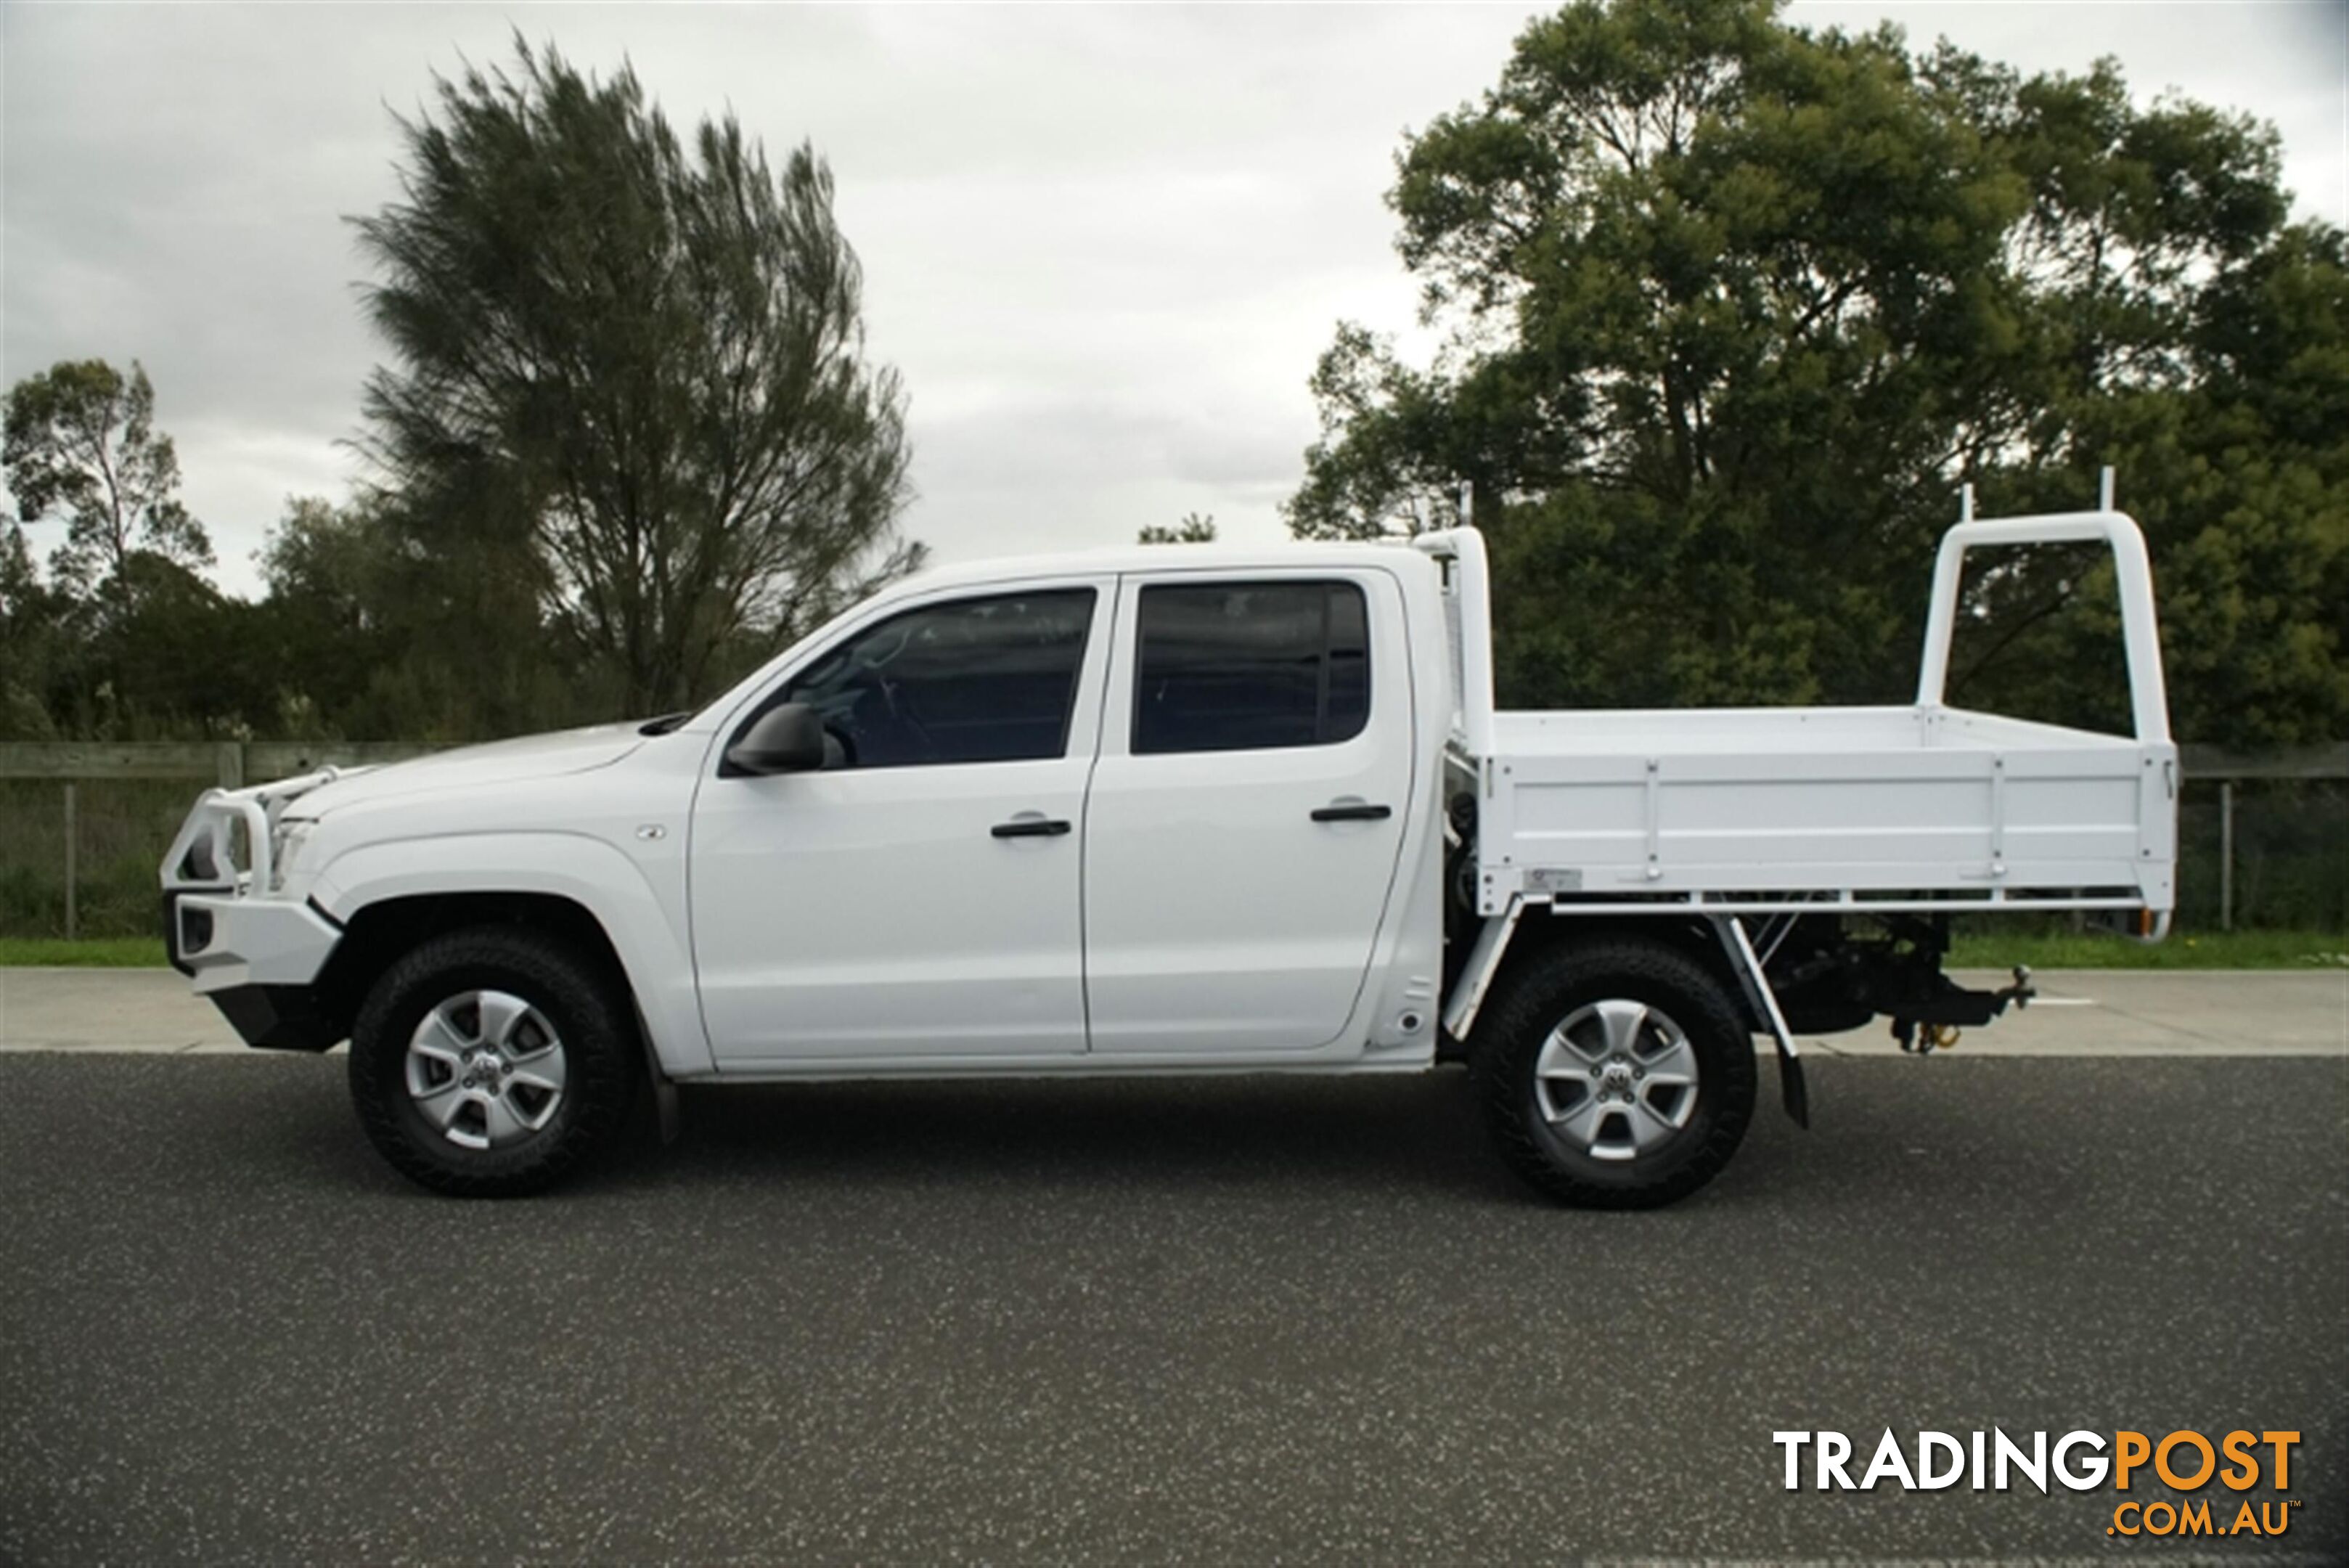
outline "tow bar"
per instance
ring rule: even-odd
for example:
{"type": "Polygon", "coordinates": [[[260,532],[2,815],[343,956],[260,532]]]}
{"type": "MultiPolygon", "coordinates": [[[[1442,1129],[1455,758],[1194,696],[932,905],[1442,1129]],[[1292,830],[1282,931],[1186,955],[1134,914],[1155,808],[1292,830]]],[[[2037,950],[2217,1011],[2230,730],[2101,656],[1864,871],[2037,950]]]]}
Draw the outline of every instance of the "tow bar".
{"type": "Polygon", "coordinates": [[[2013,968],[2013,984],[1991,992],[1971,991],[1952,985],[1916,1008],[1915,1014],[1895,1016],[1890,1032],[1903,1052],[1921,1056],[1955,1046],[1964,1027],[1984,1025],[2002,1014],[2010,1004],[2024,1009],[2036,995],[2028,967],[2019,965],[2013,968]]]}

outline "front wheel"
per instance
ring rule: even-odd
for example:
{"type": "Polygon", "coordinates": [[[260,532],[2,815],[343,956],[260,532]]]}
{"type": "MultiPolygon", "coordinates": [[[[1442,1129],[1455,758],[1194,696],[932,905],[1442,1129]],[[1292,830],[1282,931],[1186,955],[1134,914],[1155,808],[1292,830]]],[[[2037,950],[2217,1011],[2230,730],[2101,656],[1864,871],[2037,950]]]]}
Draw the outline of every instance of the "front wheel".
{"type": "Polygon", "coordinates": [[[1617,1209],[1659,1207],[1694,1192],[1724,1168],[1744,1136],[1756,1099],[1756,1061],[1742,1005],[1725,981],[1682,950],[1659,943],[1618,941],[1561,943],[1532,960],[1507,980],[1480,1022],[1474,1057],[1475,1081],[1487,1126],[1510,1168],[1537,1189],[1574,1206],[1617,1209]]]}
{"type": "Polygon", "coordinates": [[[392,964],[372,988],[353,1025],[349,1081],[358,1117],[374,1146],[395,1168],[422,1186],[452,1196],[502,1197],[534,1192],[569,1174],[611,1142],[623,1122],[636,1079],[636,1045],[627,1002],[616,986],[567,946],[544,936],[512,928],[486,927],[432,938],[392,964]]]}

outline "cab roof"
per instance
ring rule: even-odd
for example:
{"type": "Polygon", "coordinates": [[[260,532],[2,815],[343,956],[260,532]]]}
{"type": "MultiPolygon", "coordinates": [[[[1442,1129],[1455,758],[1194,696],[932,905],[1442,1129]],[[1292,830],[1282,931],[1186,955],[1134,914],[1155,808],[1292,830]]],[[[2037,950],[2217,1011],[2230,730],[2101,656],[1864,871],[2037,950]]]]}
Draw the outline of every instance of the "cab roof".
{"type": "Polygon", "coordinates": [[[1257,545],[1222,544],[1133,545],[1019,556],[999,556],[924,569],[890,583],[883,592],[893,597],[908,593],[1037,576],[1177,571],[1291,570],[1422,562],[1427,557],[1408,545],[1397,542],[1311,541],[1257,545]]]}

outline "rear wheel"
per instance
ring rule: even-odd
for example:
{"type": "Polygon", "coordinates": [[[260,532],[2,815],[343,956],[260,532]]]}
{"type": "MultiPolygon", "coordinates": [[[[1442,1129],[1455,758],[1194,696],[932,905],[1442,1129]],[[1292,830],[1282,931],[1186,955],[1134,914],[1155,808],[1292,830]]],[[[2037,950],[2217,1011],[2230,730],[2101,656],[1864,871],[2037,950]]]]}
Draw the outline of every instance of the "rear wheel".
{"type": "Polygon", "coordinates": [[[1729,1162],[1750,1123],[1756,1095],[1756,1060],[1740,1002],[1723,980],[1683,952],[1659,942],[1567,942],[1542,953],[1508,978],[1479,1023],[1474,1062],[1475,1082],[1488,1128],[1510,1168],[1538,1190],[1578,1207],[1651,1208],[1673,1201],[1702,1187],[1729,1162]]]}
{"type": "Polygon", "coordinates": [[[613,1139],[625,1117],[636,1078],[636,1050],[627,1002],[614,983],[564,944],[526,930],[487,926],[431,939],[395,962],[373,986],[354,1023],[349,1075],[355,1106],[371,1142],[395,1168],[427,1189],[459,1196],[514,1196],[542,1189],[579,1168],[613,1139]]]}

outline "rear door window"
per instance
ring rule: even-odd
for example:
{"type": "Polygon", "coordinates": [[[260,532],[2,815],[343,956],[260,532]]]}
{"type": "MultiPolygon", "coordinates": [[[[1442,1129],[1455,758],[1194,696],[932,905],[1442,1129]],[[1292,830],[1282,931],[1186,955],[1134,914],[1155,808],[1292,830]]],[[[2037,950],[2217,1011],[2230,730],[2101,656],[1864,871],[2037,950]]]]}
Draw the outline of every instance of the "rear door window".
{"type": "Polygon", "coordinates": [[[1137,754],[1267,749],[1335,744],[1361,733],[1368,719],[1370,679],[1366,598],[1359,586],[1342,580],[1151,585],[1140,590],[1132,751],[1137,754]]]}

